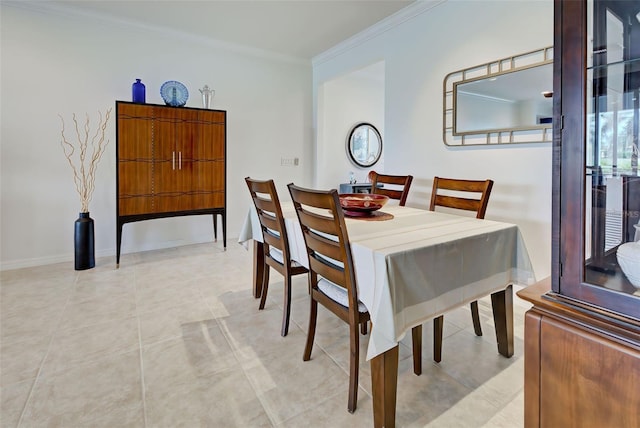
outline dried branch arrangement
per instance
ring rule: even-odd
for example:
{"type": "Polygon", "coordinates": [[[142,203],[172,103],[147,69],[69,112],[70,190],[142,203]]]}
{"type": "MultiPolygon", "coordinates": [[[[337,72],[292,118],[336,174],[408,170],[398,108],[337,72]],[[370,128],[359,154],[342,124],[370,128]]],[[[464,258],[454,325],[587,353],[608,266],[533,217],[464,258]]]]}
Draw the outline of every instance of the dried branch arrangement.
{"type": "Polygon", "coordinates": [[[89,211],[89,206],[95,187],[95,176],[98,164],[109,142],[108,139],[105,143],[105,132],[109,118],[112,110],[108,109],[104,117],[99,110],[99,123],[94,135],[90,136],[90,121],[88,113],[82,127],[78,122],[75,113],[72,115],[77,141],[75,144],[68,141],[65,135],[65,126],[64,119],[60,114],[59,116],[62,122],[62,129],[61,134],[62,138],[61,145],[68,162],[72,169],[74,182],[81,201],[81,212],[85,213],[89,211]]]}

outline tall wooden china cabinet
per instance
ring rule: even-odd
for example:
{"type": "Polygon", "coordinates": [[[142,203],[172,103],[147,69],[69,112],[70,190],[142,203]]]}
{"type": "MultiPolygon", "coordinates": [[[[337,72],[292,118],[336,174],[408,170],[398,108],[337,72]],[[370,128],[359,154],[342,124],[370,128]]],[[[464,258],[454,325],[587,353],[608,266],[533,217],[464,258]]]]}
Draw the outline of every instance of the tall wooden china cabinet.
{"type": "Polygon", "coordinates": [[[116,263],[119,265],[123,224],[130,222],[176,216],[209,214],[213,215],[214,239],[217,238],[217,215],[222,216],[223,240],[226,249],[226,111],[123,102],[116,101],[117,143],[116,153],[117,161],[117,246],[116,263]]]}
{"type": "Polygon", "coordinates": [[[535,304],[525,317],[525,427],[640,427],[640,277],[632,271],[640,269],[640,260],[625,263],[619,260],[640,236],[635,227],[640,219],[640,177],[638,173],[638,153],[640,114],[640,1],[571,1],[555,0],[554,71],[554,99],[552,276],[546,281],[521,291],[519,295],[535,304]]]}

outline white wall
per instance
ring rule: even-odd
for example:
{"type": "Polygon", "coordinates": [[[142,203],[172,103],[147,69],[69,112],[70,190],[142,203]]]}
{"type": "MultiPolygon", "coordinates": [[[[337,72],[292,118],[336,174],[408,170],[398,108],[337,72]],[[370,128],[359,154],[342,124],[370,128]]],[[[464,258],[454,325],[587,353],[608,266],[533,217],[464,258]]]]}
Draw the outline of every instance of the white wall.
{"type": "MultiPolygon", "coordinates": [[[[71,172],[60,146],[60,113],[69,121],[73,112],[96,118],[96,111],[114,107],[114,100],[131,101],[131,85],[137,77],[146,84],[147,102],[163,104],[158,90],[165,80],[178,80],[186,85],[191,95],[186,106],[201,107],[200,88],[207,84],[216,91],[213,108],[227,110],[227,163],[228,245],[233,245],[251,201],[243,177],[274,178],[282,195],[288,195],[286,184],[292,181],[309,186],[311,178],[311,64],[279,58],[258,52],[233,51],[215,43],[169,32],[160,32],[85,16],[74,16],[61,11],[27,9],[3,2],[0,6],[1,30],[1,267],[5,269],[73,260],[73,225],[80,209],[79,198],[74,189],[71,172]],[[280,157],[300,158],[299,167],[281,167],[280,157]]],[[[210,215],[154,220],[124,225],[123,253],[212,240],[213,229],[210,215]]],[[[106,131],[110,142],[98,169],[95,192],[90,207],[91,216],[96,221],[96,256],[115,255],[115,181],[115,119],[113,115],[106,131]]]]}
{"type": "Polygon", "coordinates": [[[356,123],[365,122],[373,124],[381,134],[383,141],[383,149],[386,144],[392,144],[385,139],[384,128],[384,64],[375,64],[325,83],[319,90],[324,100],[322,110],[322,137],[324,142],[317,153],[316,163],[317,173],[316,187],[323,189],[337,188],[339,183],[349,183],[349,173],[353,172],[357,182],[365,182],[368,171],[372,169],[384,170],[384,156],[371,168],[364,168],[357,166],[350,161],[346,149],[346,140],[351,129],[356,123]],[[366,69],[373,69],[369,73],[366,69]]]}
{"type": "MultiPolygon", "coordinates": [[[[444,77],[452,71],[552,45],[553,41],[553,4],[552,0],[530,1],[455,1],[439,2],[435,7],[363,41],[351,49],[334,49],[315,58],[313,70],[314,98],[320,98],[319,89],[323,84],[352,70],[380,60],[385,61],[385,141],[393,141],[394,146],[384,145],[385,171],[411,173],[415,177],[407,204],[424,208],[428,206],[433,176],[462,177],[473,179],[492,178],[495,182],[486,217],[518,224],[526,242],[538,280],[550,275],[551,229],[551,169],[552,153],[550,144],[525,144],[496,147],[447,147],[442,142],[442,87],[444,77]]],[[[316,152],[322,153],[327,142],[319,131],[316,141],[316,152]]],[[[318,127],[322,122],[322,109],[316,106],[318,127]]],[[[344,178],[336,175],[334,181],[344,178]]]]}

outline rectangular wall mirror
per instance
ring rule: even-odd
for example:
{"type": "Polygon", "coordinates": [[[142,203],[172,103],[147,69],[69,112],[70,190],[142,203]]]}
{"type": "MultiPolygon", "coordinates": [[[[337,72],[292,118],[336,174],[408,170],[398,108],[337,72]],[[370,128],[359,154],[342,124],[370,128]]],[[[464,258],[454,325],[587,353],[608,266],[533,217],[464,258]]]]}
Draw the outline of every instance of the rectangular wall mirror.
{"type": "Polygon", "coordinates": [[[506,58],[457,71],[447,75],[444,80],[443,121],[443,137],[444,143],[451,146],[551,142],[553,66],[552,47],[542,49],[506,58]]]}

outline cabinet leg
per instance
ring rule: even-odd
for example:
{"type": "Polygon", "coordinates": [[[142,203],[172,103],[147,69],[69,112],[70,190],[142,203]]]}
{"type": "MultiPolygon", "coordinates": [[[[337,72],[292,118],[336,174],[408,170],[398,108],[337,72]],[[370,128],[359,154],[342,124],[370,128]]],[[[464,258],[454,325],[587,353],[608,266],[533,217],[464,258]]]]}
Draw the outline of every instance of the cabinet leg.
{"type": "Polygon", "coordinates": [[[226,239],[226,208],[225,211],[223,211],[221,215],[222,217],[222,224],[223,242],[223,246],[226,251],[227,244],[226,239]]]}
{"type": "Polygon", "coordinates": [[[212,213],[213,221],[214,238],[214,242],[217,242],[217,231],[218,227],[217,220],[217,216],[220,215],[222,220],[222,234],[224,250],[226,250],[226,211],[221,211],[223,212],[218,212],[212,213]]]}
{"type": "Polygon", "coordinates": [[[213,221],[214,241],[215,242],[217,242],[217,215],[215,212],[213,215],[212,213],[213,221]]]}
{"type": "Polygon", "coordinates": [[[120,257],[121,251],[121,242],[122,236],[123,224],[118,221],[117,224],[116,237],[117,241],[116,246],[116,268],[119,268],[120,257]]]}

